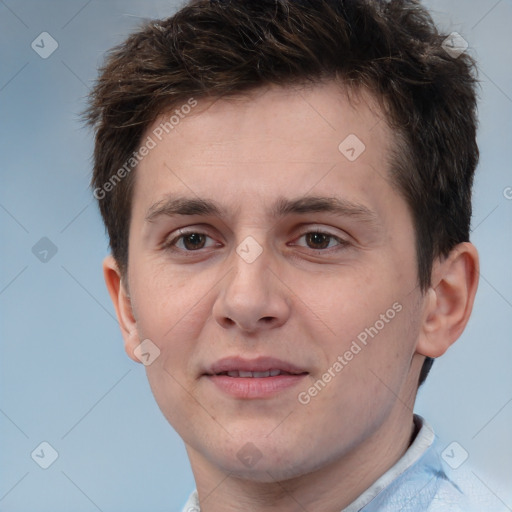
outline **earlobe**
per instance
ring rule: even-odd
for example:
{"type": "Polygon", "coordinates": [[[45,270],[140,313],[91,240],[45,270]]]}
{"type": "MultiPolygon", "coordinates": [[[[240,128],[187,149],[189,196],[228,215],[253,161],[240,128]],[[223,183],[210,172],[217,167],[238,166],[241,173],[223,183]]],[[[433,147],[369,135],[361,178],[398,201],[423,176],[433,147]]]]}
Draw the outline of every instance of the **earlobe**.
{"type": "Polygon", "coordinates": [[[103,260],[103,270],[105,282],[110,296],[114,306],[124,341],[125,350],[129,357],[136,362],[141,362],[134,354],[134,350],[140,344],[139,340],[136,321],[133,312],[131,300],[125,283],[124,283],[117,263],[113,257],[110,255],[103,260]]]}
{"type": "Polygon", "coordinates": [[[441,356],[459,338],[468,322],[471,313],[478,284],[479,270],[478,254],[476,249],[469,241],[457,245],[445,259],[435,261],[432,273],[432,285],[426,293],[424,303],[424,312],[419,340],[417,346],[417,352],[423,355],[434,358],[441,356]]]}

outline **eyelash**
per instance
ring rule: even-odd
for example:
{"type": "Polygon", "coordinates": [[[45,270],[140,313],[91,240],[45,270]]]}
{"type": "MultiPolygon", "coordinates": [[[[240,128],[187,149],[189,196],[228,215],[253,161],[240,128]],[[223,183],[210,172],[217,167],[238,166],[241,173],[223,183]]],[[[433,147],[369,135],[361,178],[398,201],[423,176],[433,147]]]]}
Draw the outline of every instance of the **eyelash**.
{"type": "MultiPolygon", "coordinates": [[[[185,231],[179,230],[180,235],[166,242],[165,241],[161,248],[173,252],[181,252],[191,254],[201,251],[204,247],[194,250],[190,250],[175,247],[177,243],[188,236],[195,234],[211,238],[209,235],[200,231],[185,231]]],[[[328,232],[317,230],[303,232],[297,239],[298,240],[308,235],[317,234],[329,237],[329,244],[333,239],[338,243],[336,250],[351,245],[348,241],[328,232]]],[[[326,248],[320,249],[308,248],[312,251],[325,253],[332,252],[333,248],[331,246],[326,248]]]]}

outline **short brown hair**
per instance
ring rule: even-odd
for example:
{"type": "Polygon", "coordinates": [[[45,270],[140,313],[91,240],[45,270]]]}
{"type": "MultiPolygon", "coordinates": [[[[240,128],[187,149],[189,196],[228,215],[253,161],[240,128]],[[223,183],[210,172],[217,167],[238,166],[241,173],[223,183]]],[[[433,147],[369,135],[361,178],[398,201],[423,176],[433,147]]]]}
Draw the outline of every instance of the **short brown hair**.
{"type": "MultiPolygon", "coordinates": [[[[272,84],[287,86],[336,79],[353,90],[367,89],[380,101],[389,124],[399,140],[394,151],[391,176],[410,208],[416,235],[419,285],[423,291],[430,285],[433,258],[446,256],[456,244],[469,240],[473,175],[477,164],[475,63],[467,53],[456,56],[447,52],[443,43],[447,36],[440,34],[427,11],[416,0],[192,0],[173,16],[165,20],[151,21],[110,52],[91,95],[86,117],[96,130],[92,183],[109,236],[112,253],[124,276],[127,268],[133,173],[127,172],[106,191],[105,187],[138,149],[146,129],[162,114],[194,98],[218,98],[272,84]]],[[[427,375],[433,360],[426,358],[420,377],[420,385],[427,375]]]]}

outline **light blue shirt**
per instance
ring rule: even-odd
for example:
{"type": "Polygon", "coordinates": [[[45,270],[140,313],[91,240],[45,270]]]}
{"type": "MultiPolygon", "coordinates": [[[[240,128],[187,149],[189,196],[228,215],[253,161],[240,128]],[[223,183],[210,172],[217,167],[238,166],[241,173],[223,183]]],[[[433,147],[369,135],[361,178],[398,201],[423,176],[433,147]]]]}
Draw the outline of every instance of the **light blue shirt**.
{"type": "MultiPolygon", "coordinates": [[[[467,455],[462,447],[456,444],[448,445],[443,452],[439,453],[433,429],[422,417],[415,415],[414,419],[419,430],[413,442],[402,458],[376,481],[352,503],[340,512],[505,512],[510,510],[493,495],[467,466],[464,459],[467,455]]],[[[200,512],[199,500],[196,490],[190,496],[182,512],[200,512]]]]}

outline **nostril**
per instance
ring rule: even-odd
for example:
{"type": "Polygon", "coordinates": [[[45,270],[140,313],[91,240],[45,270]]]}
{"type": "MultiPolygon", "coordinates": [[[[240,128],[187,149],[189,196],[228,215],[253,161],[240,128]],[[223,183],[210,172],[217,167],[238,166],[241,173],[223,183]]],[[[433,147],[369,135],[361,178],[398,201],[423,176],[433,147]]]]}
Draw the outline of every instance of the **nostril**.
{"type": "Polygon", "coordinates": [[[222,321],[224,325],[224,327],[231,327],[237,324],[236,323],[233,319],[232,319],[228,317],[225,317],[222,321]]]}

